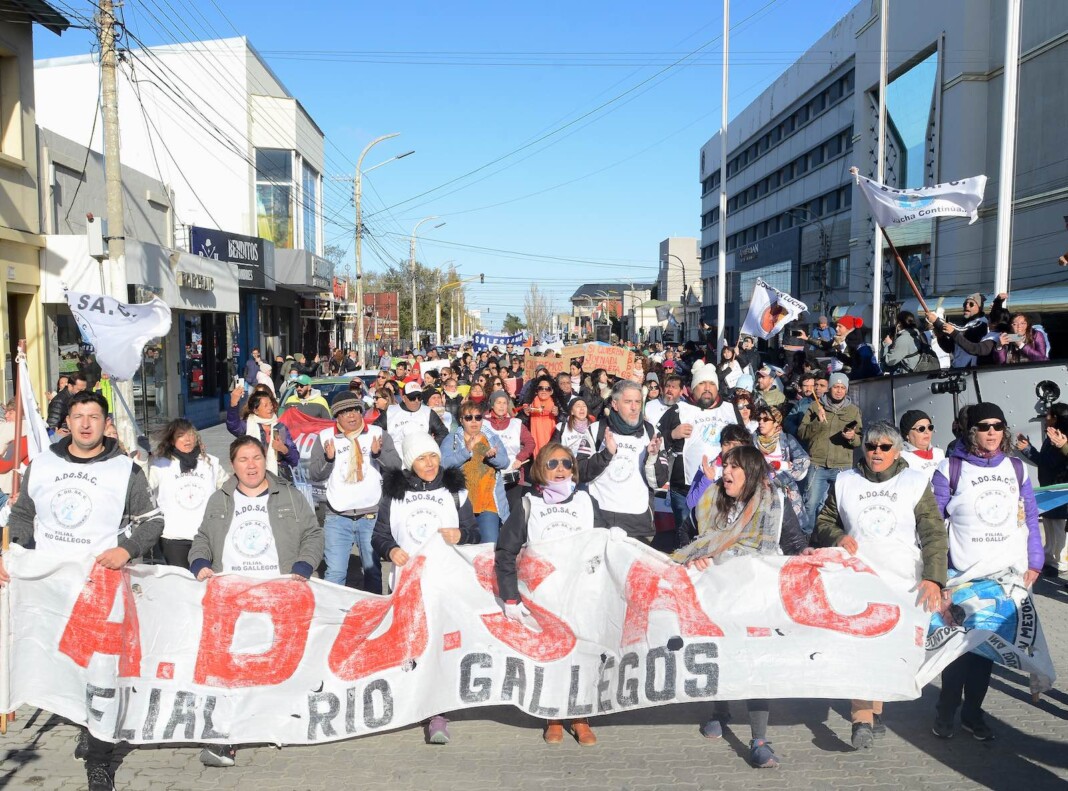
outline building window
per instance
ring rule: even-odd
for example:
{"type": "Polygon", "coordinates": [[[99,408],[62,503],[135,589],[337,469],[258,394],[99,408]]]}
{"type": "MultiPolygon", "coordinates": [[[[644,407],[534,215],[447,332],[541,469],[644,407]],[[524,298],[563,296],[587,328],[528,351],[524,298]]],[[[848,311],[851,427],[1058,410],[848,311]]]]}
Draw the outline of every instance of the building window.
{"type": "Polygon", "coordinates": [[[832,289],[844,288],[848,286],[849,257],[840,257],[827,263],[827,275],[828,287],[832,289]]]}
{"type": "Polygon", "coordinates": [[[19,66],[17,58],[0,49],[0,151],[7,155],[21,160],[23,156],[21,110],[19,75],[19,66]]]}
{"type": "Polygon", "coordinates": [[[318,222],[320,214],[319,174],[305,162],[302,168],[302,218],[303,246],[305,250],[314,254],[318,254],[318,222]]]}
{"type": "Polygon", "coordinates": [[[279,149],[256,149],[256,189],[257,235],[272,242],[279,248],[294,248],[293,180],[292,151],[279,149]]]}

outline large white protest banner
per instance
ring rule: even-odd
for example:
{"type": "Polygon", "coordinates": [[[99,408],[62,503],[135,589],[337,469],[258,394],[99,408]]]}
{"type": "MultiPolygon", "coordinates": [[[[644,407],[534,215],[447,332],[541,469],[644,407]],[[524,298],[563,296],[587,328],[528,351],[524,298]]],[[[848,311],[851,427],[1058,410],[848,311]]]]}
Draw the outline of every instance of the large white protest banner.
{"type": "Polygon", "coordinates": [[[944,216],[968,217],[970,224],[976,222],[978,207],[982,203],[987,177],[982,175],[916,189],[894,189],[855,173],[857,183],[868,202],[877,223],[884,227],[896,227],[918,220],[944,216]]]}
{"type": "Polygon", "coordinates": [[[786,324],[797,319],[807,308],[806,304],[770,285],[761,278],[757,278],[750,303],[749,311],[741,329],[741,333],[764,339],[770,338],[782,331],[786,324]]]}
{"type": "Polygon", "coordinates": [[[31,704],[88,726],[100,738],[133,742],[319,743],[396,728],[454,709],[509,704],[540,718],[592,716],[678,702],[801,697],[909,700],[957,653],[924,648],[929,616],[915,606],[915,579],[879,562],[891,552],[873,543],[867,555],[849,556],[837,548],[799,557],[735,558],[701,573],[676,564],[650,548],[606,530],[592,530],[527,547],[520,560],[521,589],[532,615],[528,624],[508,621],[494,592],[493,546],[449,547],[436,535],[403,567],[394,595],[378,597],[316,580],[256,579],[221,574],[201,583],[176,567],[136,566],[120,572],[14,547],[5,559],[10,573],[10,708],[31,704]]]}
{"type": "Polygon", "coordinates": [[[142,349],[151,338],[167,335],[171,325],[171,310],[158,296],[144,304],[127,304],[105,295],[66,291],[68,304],[85,342],[93,345],[97,362],[105,372],[116,379],[130,380],[141,363],[142,349]]]}

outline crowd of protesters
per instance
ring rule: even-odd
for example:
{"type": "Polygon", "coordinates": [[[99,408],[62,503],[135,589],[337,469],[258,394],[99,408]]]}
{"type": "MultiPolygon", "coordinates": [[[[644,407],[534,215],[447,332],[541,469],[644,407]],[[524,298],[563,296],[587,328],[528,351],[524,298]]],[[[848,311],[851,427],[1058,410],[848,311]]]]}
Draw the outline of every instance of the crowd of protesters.
{"type": "MultiPolygon", "coordinates": [[[[230,448],[231,478],[185,419],[166,425],[144,474],[105,434],[108,404],[98,393],[84,392],[85,376],[71,376],[49,405],[49,426],[58,431],[50,453],[30,465],[9,515],[14,542],[72,551],[41,532],[62,533],[40,506],[52,493],[35,472],[90,461],[121,471],[109,484],[141,521],[131,540],[105,525],[94,548],[100,562],[115,568],[150,553],[159,540],[162,562],[187,568],[199,581],[222,572],[348,582],[351,551],[360,553],[361,589],[378,595],[394,588],[411,556],[435,534],[450,544],[494,543],[502,611],[515,622],[530,617],[515,572],[522,547],[572,532],[609,527],[665,553],[703,575],[734,556],[809,553],[828,546],[853,554],[874,538],[891,539],[898,555],[885,560],[920,569],[916,604],[931,612],[946,607],[946,581],[978,563],[990,574],[1015,574],[1028,588],[1040,574],[1066,571],[1064,509],[1039,517],[1024,458],[1036,466],[1040,483],[1068,481],[1068,404],[1050,407],[1040,448],[1012,432],[999,405],[982,402],[962,411],[951,436],[938,437],[927,413],[908,410],[897,425],[879,421],[868,425],[850,395],[852,380],[880,374],[880,362],[895,372],[1046,359],[1049,339],[1025,314],[1011,314],[1001,294],[987,316],[982,295],[969,296],[961,323],[902,312],[877,355],[858,320],[820,318],[809,331],[793,331],[775,359],[765,360],[749,336],[715,354],[710,346],[637,345],[629,371],[585,370],[580,358],[555,373],[533,362],[524,347],[440,350],[394,358],[382,349],[371,386],[355,375],[363,367],[353,351],[323,359],[292,355],[267,362],[255,350],[229,400],[226,425],[235,438],[230,448]],[[289,408],[330,424],[314,435],[306,470],[325,487],[325,501],[313,504],[292,482],[302,456],[280,414],[289,408]],[[976,515],[988,491],[1016,480],[1027,530],[1018,530],[1017,513],[976,515]],[[315,376],[350,374],[352,384],[328,401],[315,386],[315,376]],[[864,517],[864,500],[888,492],[894,505],[876,522],[864,517]],[[670,511],[670,530],[657,526],[656,511],[670,511]],[[948,455],[939,446],[954,439],[948,455]]],[[[982,709],[991,660],[969,652],[946,668],[932,729],[941,738],[953,736],[959,708],[961,727],[982,741],[995,737],[982,709]]],[[[769,700],[747,700],[750,765],[767,769],[781,763],[768,736],[769,700]]],[[[885,728],[881,701],[853,700],[851,744],[869,751],[885,728]]],[[[109,745],[84,734],[75,754],[86,759],[91,791],[112,788],[109,745]]],[[[582,746],[598,741],[587,719],[546,722],[544,741],[558,744],[569,731],[582,746]]],[[[708,739],[722,738],[730,708],[718,702],[699,730],[708,739]]],[[[449,743],[449,723],[443,713],[424,723],[427,743],[449,743]]],[[[236,746],[210,746],[200,756],[207,766],[232,766],[236,746]]]]}

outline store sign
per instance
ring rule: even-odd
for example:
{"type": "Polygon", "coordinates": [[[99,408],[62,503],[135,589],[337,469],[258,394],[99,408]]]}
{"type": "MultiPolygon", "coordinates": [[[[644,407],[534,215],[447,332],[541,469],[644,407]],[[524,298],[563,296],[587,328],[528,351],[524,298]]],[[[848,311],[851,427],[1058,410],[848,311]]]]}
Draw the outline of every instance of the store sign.
{"type": "Polygon", "coordinates": [[[264,266],[265,260],[265,241],[257,237],[250,237],[212,229],[192,226],[190,230],[190,247],[192,252],[203,257],[229,262],[238,266],[239,287],[262,289],[267,288],[264,266]]]}
{"type": "Polygon", "coordinates": [[[738,253],[738,260],[742,262],[754,260],[759,256],[760,251],[759,244],[755,244],[742,248],[738,253]]]}
{"type": "Polygon", "coordinates": [[[214,278],[208,275],[182,271],[175,272],[176,285],[180,288],[188,288],[197,290],[214,291],[214,278]]]}
{"type": "Polygon", "coordinates": [[[333,278],[333,294],[336,299],[341,300],[347,300],[347,291],[346,282],[338,278],[333,278]]]}
{"type": "Polygon", "coordinates": [[[311,261],[311,268],[310,285],[325,291],[332,291],[333,271],[334,266],[332,262],[316,256],[312,256],[311,261]]]}

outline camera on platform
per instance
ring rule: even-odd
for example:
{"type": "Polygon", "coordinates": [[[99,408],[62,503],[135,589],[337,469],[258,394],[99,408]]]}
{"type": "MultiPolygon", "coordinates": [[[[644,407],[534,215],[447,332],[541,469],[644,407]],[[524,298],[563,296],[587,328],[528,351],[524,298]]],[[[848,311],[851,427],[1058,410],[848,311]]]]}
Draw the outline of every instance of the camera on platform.
{"type": "Polygon", "coordinates": [[[957,372],[943,372],[941,381],[932,382],[931,389],[932,394],[949,394],[958,395],[963,393],[967,388],[966,374],[957,372]]]}

